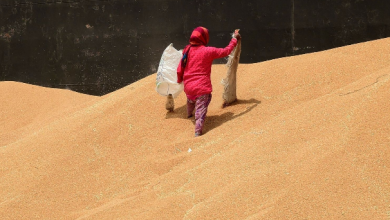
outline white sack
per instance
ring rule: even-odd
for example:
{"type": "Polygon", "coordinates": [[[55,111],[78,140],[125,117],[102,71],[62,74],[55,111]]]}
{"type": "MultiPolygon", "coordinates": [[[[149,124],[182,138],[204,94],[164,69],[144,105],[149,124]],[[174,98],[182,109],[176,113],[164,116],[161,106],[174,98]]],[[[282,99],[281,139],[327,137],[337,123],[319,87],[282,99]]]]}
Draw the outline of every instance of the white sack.
{"type": "Polygon", "coordinates": [[[170,44],[164,51],[161,58],[158,69],[157,73],[156,84],[156,90],[160,95],[165,96],[172,94],[173,98],[175,98],[184,90],[183,83],[177,84],[177,68],[179,64],[182,57],[182,52],[177,50],[170,44]]]}

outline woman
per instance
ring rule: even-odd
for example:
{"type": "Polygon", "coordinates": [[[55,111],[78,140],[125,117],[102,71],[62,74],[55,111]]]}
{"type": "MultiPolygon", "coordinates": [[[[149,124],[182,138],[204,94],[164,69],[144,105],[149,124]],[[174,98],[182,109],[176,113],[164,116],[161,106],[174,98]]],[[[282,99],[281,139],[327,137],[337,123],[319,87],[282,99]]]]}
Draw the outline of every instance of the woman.
{"type": "Polygon", "coordinates": [[[177,73],[178,83],[184,82],[184,90],[187,96],[187,114],[188,118],[192,117],[193,112],[195,108],[195,118],[196,122],[195,127],[195,136],[201,136],[208,106],[210,103],[212,96],[211,94],[212,90],[211,78],[210,78],[212,62],[216,59],[228,56],[237,44],[237,42],[240,38],[240,34],[234,34],[234,36],[227,47],[223,48],[207,47],[209,40],[209,34],[207,29],[203,27],[196,27],[192,33],[190,39],[190,44],[185,47],[183,51],[183,57],[178,66],[177,73]]]}

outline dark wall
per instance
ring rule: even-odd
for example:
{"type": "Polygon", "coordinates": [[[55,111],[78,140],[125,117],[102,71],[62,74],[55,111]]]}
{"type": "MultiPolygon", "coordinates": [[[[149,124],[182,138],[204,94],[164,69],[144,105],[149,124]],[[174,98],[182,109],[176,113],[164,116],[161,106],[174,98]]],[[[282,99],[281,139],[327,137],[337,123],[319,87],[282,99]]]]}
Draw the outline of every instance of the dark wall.
{"type": "MultiPolygon", "coordinates": [[[[51,87],[67,88],[80,92],[98,95],[102,95],[120,88],[157,71],[159,60],[164,49],[172,42],[177,49],[183,48],[187,43],[191,32],[196,26],[206,26],[210,31],[210,46],[225,47],[230,39],[230,32],[239,27],[243,38],[241,59],[241,63],[253,63],[281,57],[313,52],[341,46],[390,36],[390,0],[253,0],[242,1],[212,0],[84,0],[0,0],[0,80],[10,80],[51,87]]],[[[225,60],[217,60],[216,63],[221,63],[225,60]]]]}

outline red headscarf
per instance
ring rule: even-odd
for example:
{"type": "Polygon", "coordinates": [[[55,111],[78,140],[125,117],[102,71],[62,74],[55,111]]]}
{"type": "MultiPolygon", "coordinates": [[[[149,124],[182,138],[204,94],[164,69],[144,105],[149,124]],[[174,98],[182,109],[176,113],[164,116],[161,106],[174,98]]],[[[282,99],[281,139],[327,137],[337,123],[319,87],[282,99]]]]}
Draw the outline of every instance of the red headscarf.
{"type": "Polygon", "coordinates": [[[184,69],[188,60],[188,54],[191,47],[192,46],[197,46],[204,45],[204,46],[208,44],[209,40],[209,33],[207,29],[203,27],[198,27],[193,30],[193,31],[190,38],[190,44],[185,47],[183,51],[183,56],[181,61],[182,71],[184,71],[184,69]]]}
{"type": "Polygon", "coordinates": [[[209,41],[209,33],[207,29],[203,27],[198,27],[193,30],[193,31],[190,38],[190,44],[193,45],[207,45],[209,41]]]}

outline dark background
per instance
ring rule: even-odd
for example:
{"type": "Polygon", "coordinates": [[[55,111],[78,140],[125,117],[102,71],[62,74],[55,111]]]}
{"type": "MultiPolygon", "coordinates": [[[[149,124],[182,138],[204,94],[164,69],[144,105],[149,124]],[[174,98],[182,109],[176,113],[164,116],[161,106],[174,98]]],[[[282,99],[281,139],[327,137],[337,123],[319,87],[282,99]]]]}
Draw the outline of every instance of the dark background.
{"type": "MultiPolygon", "coordinates": [[[[178,50],[185,46],[193,29],[198,26],[204,26],[210,30],[210,46],[223,47],[228,44],[232,32],[237,28],[241,28],[242,44],[241,63],[254,63],[276,58],[313,52],[390,36],[390,0],[248,0],[244,1],[208,0],[0,0],[0,80],[17,81],[49,87],[66,88],[79,92],[97,95],[106,94],[156,72],[163,51],[171,42],[178,50]]],[[[221,58],[214,63],[226,62],[221,58]]]]}

